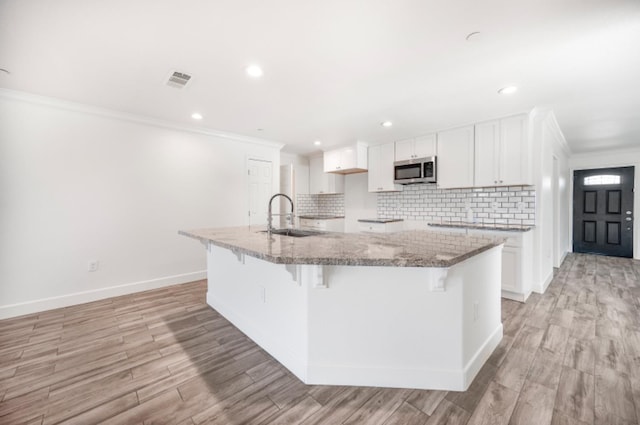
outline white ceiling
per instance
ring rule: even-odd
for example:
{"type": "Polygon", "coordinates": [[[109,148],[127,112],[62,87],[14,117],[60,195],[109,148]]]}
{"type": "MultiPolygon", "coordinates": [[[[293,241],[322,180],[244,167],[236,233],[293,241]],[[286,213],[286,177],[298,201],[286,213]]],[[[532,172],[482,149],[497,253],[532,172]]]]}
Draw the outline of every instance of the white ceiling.
{"type": "Polygon", "coordinates": [[[309,153],[317,149],[311,142],[320,138],[325,149],[358,139],[378,143],[416,136],[440,129],[540,107],[552,107],[573,152],[640,147],[640,1],[636,0],[259,0],[0,0],[0,66],[12,73],[0,73],[0,87],[34,93],[180,123],[247,135],[285,143],[287,152],[309,153]],[[193,74],[193,82],[183,91],[163,85],[172,69],[193,74]],[[252,62],[261,65],[265,74],[260,80],[248,79],[243,69],[252,62]],[[496,90],[514,83],[520,90],[512,96],[499,96],[496,90]],[[196,124],[189,116],[196,110],[205,118],[196,124]],[[473,30],[481,33],[474,42],[464,40],[473,30]],[[395,125],[387,130],[379,124],[390,119],[395,125]]]}

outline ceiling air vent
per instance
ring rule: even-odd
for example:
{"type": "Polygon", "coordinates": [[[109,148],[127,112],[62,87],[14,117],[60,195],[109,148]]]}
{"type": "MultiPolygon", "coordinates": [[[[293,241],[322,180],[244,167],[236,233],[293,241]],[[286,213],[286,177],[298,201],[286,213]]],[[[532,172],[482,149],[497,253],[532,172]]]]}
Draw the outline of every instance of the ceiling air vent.
{"type": "Polygon", "coordinates": [[[177,88],[183,88],[189,83],[192,78],[192,76],[182,72],[174,71],[169,75],[166,85],[177,88]]]}

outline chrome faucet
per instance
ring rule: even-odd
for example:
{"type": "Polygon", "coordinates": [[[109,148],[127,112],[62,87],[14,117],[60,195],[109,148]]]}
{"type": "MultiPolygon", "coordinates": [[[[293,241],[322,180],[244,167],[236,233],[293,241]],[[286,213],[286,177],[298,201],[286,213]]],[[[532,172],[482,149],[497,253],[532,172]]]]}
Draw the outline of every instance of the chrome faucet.
{"type": "MultiPolygon", "coordinates": [[[[294,209],[294,205],[292,199],[287,195],[282,193],[278,193],[273,195],[270,200],[268,206],[268,218],[267,231],[270,236],[273,229],[272,221],[273,221],[272,207],[272,203],[275,198],[280,196],[284,197],[290,201],[291,207],[291,213],[283,215],[290,215],[291,219],[291,223],[293,226],[294,209]]],[[[274,214],[280,216],[284,214],[274,214]]]]}

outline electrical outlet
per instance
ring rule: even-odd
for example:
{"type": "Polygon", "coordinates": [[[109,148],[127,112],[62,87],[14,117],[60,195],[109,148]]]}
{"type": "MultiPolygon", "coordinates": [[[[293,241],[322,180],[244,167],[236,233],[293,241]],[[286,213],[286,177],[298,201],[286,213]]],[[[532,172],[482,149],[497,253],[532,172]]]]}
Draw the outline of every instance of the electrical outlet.
{"type": "Polygon", "coordinates": [[[494,213],[495,211],[495,210],[499,208],[499,203],[495,201],[491,203],[491,209],[492,209],[494,213]]]}
{"type": "Polygon", "coordinates": [[[518,202],[517,204],[517,208],[519,212],[522,212],[525,208],[525,203],[523,202],[518,202]]]}
{"type": "Polygon", "coordinates": [[[99,261],[97,260],[89,260],[88,263],[87,270],[90,272],[94,272],[98,271],[99,267],[99,261]]]}

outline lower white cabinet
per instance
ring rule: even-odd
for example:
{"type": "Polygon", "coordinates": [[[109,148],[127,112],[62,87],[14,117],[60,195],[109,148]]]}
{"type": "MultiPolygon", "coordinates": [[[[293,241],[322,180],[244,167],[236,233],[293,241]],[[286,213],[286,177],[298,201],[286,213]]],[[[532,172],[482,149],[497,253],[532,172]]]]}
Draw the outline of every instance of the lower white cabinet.
{"type": "Polygon", "coordinates": [[[508,231],[488,230],[472,228],[448,227],[433,227],[429,229],[437,231],[484,235],[493,237],[506,238],[502,253],[502,275],[501,279],[502,297],[522,302],[526,301],[532,291],[533,285],[533,264],[532,260],[533,254],[533,230],[523,232],[521,231],[508,231]]]}
{"type": "Polygon", "coordinates": [[[401,231],[404,229],[404,221],[383,222],[363,221],[358,221],[358,229],[360,232],[379,233],[389,233],[401,231]]]}
{"type": "Polygon", "coordinates": [[[533,283],[532,275],[533,273],[533,265],[532,261],[533,251],[533,231],[521,232],[515,231],[511,232],[507,231],[495,231],[472,229],[469,233],[474,233],[506,238],[502,254],[502,297],[522,302],[526,301],[532,291],[533,283]]]}
{"type": "Polygon", "coordinates": [[[306,230],[315,230],[333,232],[344,232],[344,219],[342,218],[321,219],[313,218],[299,218],[299,228],[306,230]]]}

